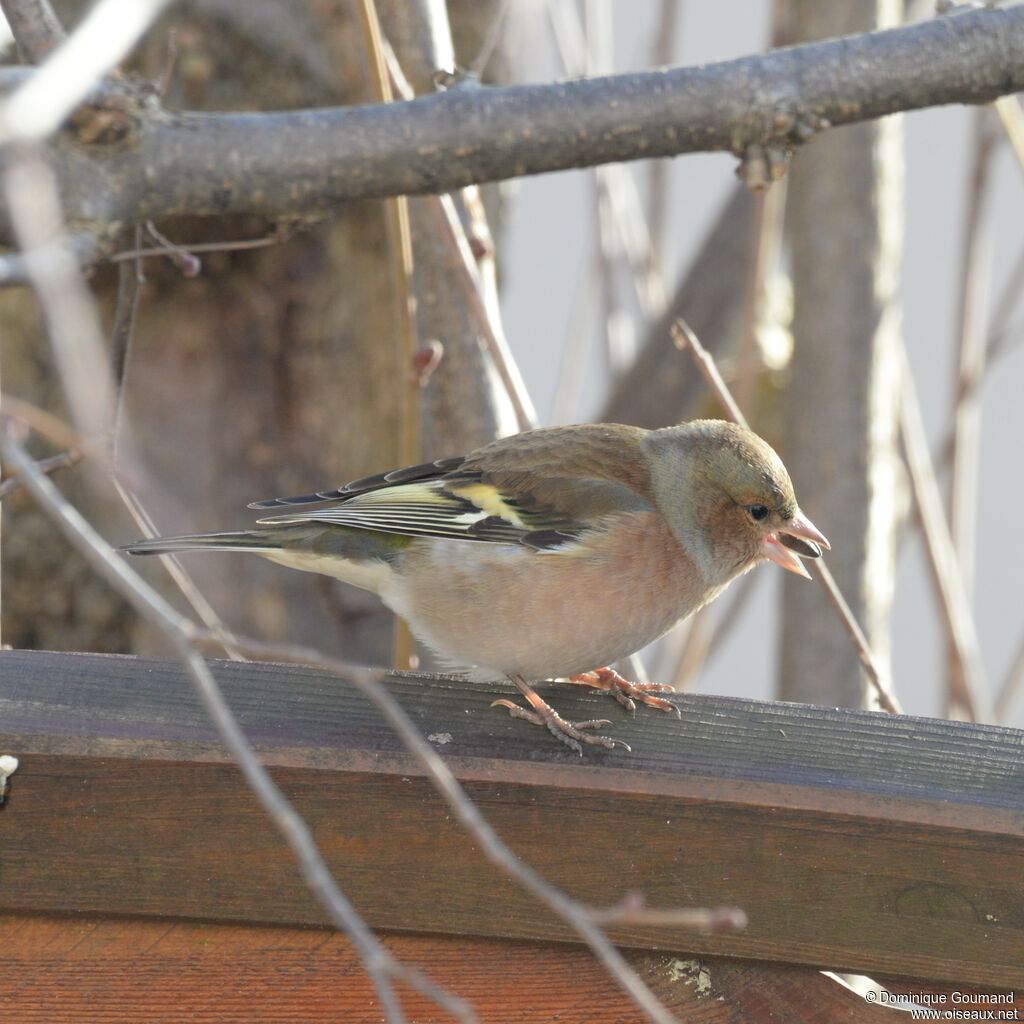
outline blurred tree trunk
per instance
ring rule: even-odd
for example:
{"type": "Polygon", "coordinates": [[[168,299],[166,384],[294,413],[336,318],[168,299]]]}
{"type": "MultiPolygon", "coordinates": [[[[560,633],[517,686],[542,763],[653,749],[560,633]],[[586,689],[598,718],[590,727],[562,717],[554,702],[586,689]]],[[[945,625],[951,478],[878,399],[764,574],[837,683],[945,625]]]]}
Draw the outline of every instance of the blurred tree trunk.
{"type": "MultiPolygon", "coordinates": [[[[894,501],[899,281],[902,228],[902,133],[898,118],[839,129],[814,140],[796,155],[790,174],[787,224],[794,290],[794,350],[783,453],[803,508],[834,544],[829,562],[839,585],[868,636],[882,666],[887,666],[894,563],[894,501]]],[[[782,699],[853,707],[865,705],[867,692],[857,654],[815,586],[787,575],[784,584],[780,695],[782,699]]],[[[791,43],[890,26],[899,20],[902,6],[894,0],[855,0],[841,4],[790,0],[787,41],[791,43]]]]}
{"type": "MultiPolygon", "coordinates": [[[[149,261],[128,365],[124,430],[131,431],[151,476],[139,488],[162,533],[246,527],[255,518],[244,507],[253,499],[326,487],[398,464],[400,390],[413,368],[400,364],[382,203],[352,203],[331,220],[266,249],[205,255],[201,275],[187,280],[166,261],[149,261]]],[[[177,57],[167,105],[193,109],[274,109],[365,102],[372,96],[365,38],[352,0],[325,0],[299,5],[282,0],[195,0],[174,7],[138,58],[144,75],[156,80],[167,63],[168,29],[174,28],[177,57]]],[[[308,643],[355,659],[379,662],[388,658],[391,620],[374,598],[323,577],[290,572],[251,557],[224,555],[184,560],[187,568],[228,625],[265,638],[308,643]]],[[[132,621],[37,515],[21,506],[5,550],[8,591],[27,598],[5,609],[5,640],[17,645],[113,650],[126,649],[132,621]],[[90,618],[71,605],[97,608],[90,618]]],[[[446,355],[422,393],[424,453],[434,456],[456,453],[491,439],[500,431],[498,390],[479,340],[457,298],[450,295],[436,225],[419,216],[413,224],[420,340],[441,339],[446,355]]],[[[377,0],[385,32],[393,34],[397,57],[420,91],[427,88],[434,67],[451,65],[451,37],[443,0],[377,0]]],[[[5,337],[19,339],[4,356],[9,385],[53,408],[55,387],[32,298],[5,292],[0,311],[5,337]]],[[[255,217],[161,225],[162,231],[181,243],[258,237],[274,228],[255,217]]],[[[76,487],[69,493],[115,542],[137,535],[122,513],[112,523],[110,505],[76,487]]],[[[106,305],[112,305],[112,282],[99,281],[106,305]]],[[[144,563],[152,579],[166,579],[158,565],[144,563]]],[[[61,12],[71,22],[80,5],[66,5],[61,12]]],[[[137,636],[135,647],[150,648],[150,637],[137,636]]]]}

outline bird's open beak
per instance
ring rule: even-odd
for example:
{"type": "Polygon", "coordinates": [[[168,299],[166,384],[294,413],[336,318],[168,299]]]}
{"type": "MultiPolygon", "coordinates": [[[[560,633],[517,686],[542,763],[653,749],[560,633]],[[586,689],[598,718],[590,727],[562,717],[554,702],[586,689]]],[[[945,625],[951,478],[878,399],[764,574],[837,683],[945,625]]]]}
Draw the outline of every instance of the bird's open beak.
{"type": "Polygon", "coordinates": [[[810,575],[796,554],[808,558],[816,558],[821,556],[821,548],[831,549],[828,540],[810,521],[800,510],[775,534],[767,534],[761,542],[762,554],[783,568],[809,579],[810,575]]]}

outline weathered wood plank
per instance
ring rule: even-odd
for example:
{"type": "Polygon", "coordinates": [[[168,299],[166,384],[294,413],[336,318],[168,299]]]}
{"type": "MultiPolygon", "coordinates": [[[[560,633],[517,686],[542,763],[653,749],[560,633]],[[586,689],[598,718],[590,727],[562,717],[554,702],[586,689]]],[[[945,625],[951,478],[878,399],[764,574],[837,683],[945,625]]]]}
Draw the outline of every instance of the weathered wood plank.
{"type": "MultiPolygon", "coordinates": [[[[252,1020],[299,1021],[309,1024],[379,1024],[382,1015],[370,983],[349,943],[340,935],[314,928],[298,929],[83,917],[22,917],[0,916],[0,943],[5,950],[5,971],[0,974],[0,1005],[9,1021],[80,1024],[87,1015],[90,1024],[168,1024],[186,1019],[193,1024],[250,1024],[252,1020]]],[[[441,936],[390,935],[384,941],[393,954],[422,968],[430,978],[469,1001],[483,1024],[547,1024],[558,1020],[605,1024],[631,1024],[642,1016],[587,951],[569,946],[441,936]]],[[[699,960],[634,954],[634,965],[683,1022],[766,1024],[782,1019],[803,1024],[875,1024],[884,1014],[815,970],[710,958],[699,960]]],[[[418,994],[402,989],[403,1006],[412,1021],[441,1021],[440,1011],[418,994]]]]}
{"type": "MultiPolygon", "coordinates": [[[[551,879],[592,904],[613,903],[627,890],[643,891],[652,906],[739,904],[752,922],[743,935],[702,936],[634,926],[612,931],[626,945],[992,985],[1024,984],[1024,746],[1018,730],[707,697],[679,697],[682,721],[642,710],[633,720],[604,697],[558,686],[550,695],[562,712],[579,717],[609,716],[635,754],[591,752],[581,761],[539,731],[487,708],[496,690],[458,681],[403,678],[387,684],[428,735],[450,734],[440,749],[505,839],[551,879]]],[[[0,651],[0,751],[23,759],[8,804],[0,814],[0,910],[35,912],[79,911],[292,924],[321,922],[288,857],[221,752],[177,665],[112,657],[0,651]]],[[[289,666],[218,663],[215,670],[231,702],[285,789],[310,821],[345,890],[373,925],[389,929],[539,939],[571,939],[564,926],[490,867],[460,830],[367,702],[328,675],[289,666]]]]}

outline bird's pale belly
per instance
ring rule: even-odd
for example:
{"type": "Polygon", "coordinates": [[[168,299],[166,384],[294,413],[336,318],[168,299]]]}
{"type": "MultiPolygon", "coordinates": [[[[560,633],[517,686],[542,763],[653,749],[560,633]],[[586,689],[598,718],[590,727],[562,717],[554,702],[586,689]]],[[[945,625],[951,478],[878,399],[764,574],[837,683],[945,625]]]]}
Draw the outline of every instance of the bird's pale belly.
{"type": "Polygon", "coordinates": [[[721,587],[709,588],[680,545],[657,517],[644,513],[631,516],[630,529],[617,528],[613,547],[607,539],[567,551],[538,552],[523,547],[441,540],[417,548],[415,572],[407,573],[402,595],[383,595],[430,647],[457,665],[477,667],[473,674],[482,678],[516,674],[531,680],[578,674],[626,656],[662,635],[667,629],[717,594],[721,587]]]}

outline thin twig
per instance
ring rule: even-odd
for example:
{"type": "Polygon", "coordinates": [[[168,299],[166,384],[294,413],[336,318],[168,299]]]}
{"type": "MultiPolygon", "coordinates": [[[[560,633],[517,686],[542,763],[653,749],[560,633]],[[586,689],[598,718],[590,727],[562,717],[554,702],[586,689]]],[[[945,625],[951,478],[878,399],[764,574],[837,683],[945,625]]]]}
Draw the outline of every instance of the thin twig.
{"type": "Polygon", "coordinates": [[[970,594],[973,578],[978,449],[981,411],[977,398],[977,384],[984,377],[986,348],[984,328],[989,259],[992,247],[991,232],[984,214],[995,142],[989,111],[980,108],[974,115],[975,149],[963,234],[963,259],[957,323],[956,361],[952,415],[953,429],[952,464],[949,492],[949,525],[965,586],[970,594]]]}
{"type": "MultiPolygon", "coordinates": [[[[11,394],[5,392],[0,394],[0,406],[8,417],[23,422],[31,429],[45,438],[56,447],[66,449],[85,450],[90,443],[60,418],[32,403],[27,402],[11,394]]],[[[106,459],[105,447],[100,455],[106,459]]],[[[96,448],[97,442],[91,442],[96,448]]]]}
{"type": "Polygon", "coordinates": [[[707,658],[712,630],[710,608],[705,606],[690,616],[684,641],[681,645],[676,665],[670,677],[670,683],[676,691],[685,692],[696,677],[707,658]]]}
{"type": "MultiPolygon", "coordinates": [[[[668,226],[669,161],[665,158],[650,161],[649,172],[647,214],[646,220],[650,231],[649,261],[651,269],[663,277],[665,266],[665,242],[668,226]]],[[[683,5],[681,0],[660,0],[659,11],[651,46],[651,66],[663,67],[670,65],[675,49],[675,39],[683,5]]]]}
{"type": "MultiPolygon", "coordinates": [[[[81,268],[86,268],[100,261],[104,256],[106,248],[95,235],[86,232],[70,235],[67,240],[68,247],[74,259],[81,268]]],[[[0,255],[0,289],[9,288],[25,287],[30,285],[32,278],[23,253],[16,252],[0,255]]]]}
{"type": "Polygon", "coordinates": [[[699,371],[731,420],[743,427],[749,429],[746,419],[720,374],[714,359],[700,342],[696,335],[685,321],[679,318],[671,326],[671,333],[673,341],[679,351],[689,351],[699,371]]]}
{"type": "Polygon", "coordinates": [[[48,0],[0,0],[0,5],[20,54],[31,64],[41,64],[66,38],[63,27],[48,0]]]}
{"type": "Polygon", "coordinates": [[[12,140],[41,141],[54,132],[71,112],[85,97],[96,82],[119,63],[170,0],[99,0],[89,11],[70,36],[50,54],[37,71],[0,108],[0,141],[12,140]]]}
{"type": "MultiPolygon", "coordinates": [[[[400,419],[399,464],[404,466],[418,463],[420,455],[419,415],[420,401],[420,384],[413,370],[418,347],[413,278],[413,252],[408,200],[404,195],[385,201],[385,212],[392,283],[397,319],[395,336],[400,387],[400,419]]],[[[359,9],[372,72],[371,76],[378,101],[382,103],[392,103],[393,95],[381,29],[374,0],[362,0],[359,9]]],[[[399,619],[396,623],[394,638],[393,663],[397,668],[406,669],[411,666],[416,644],[406,623],[399,619]]]]}
{"type": "Polygon", "coordinates": [[[538,425],[536,412],[518,367],[512,354],[499,317],[489,307],[484,297],[483,284],[477,266],[451,197],[441,196],[431,200],[441,231],[450,238],[460,254],[460,272],[455,283],[462,292],[466,302],[513,407],[520,431],[532,429],[538,425]]]}
{"type": "Polygon", "coordinates": [[[66,388],[66,394],[75,429],[85,437],[108,437],[112,426],[113,389],[106,358],[106,343],[98,329],[90,330],[95,321],[91,297],[81,281],[77,261],[64,233],[55,177],[37,147],[19,149],[3,172],[3,187],[12,217],[12,221],[33,285],[38,292],[56,362],[66,388]]]}
{"type": "MultiPolygon", "coordinates": [[[[635,179],[627,169],[614,163],[604,163],[596,168],[596,184],[598,201],[606,210],[603,244],[611,254],[624,257],[641,309],[648,320],[656,320],[663,313],[666,303],[666,291],[660,267],[653,261],[650,229],[644,215],[635,179]]],[[[577,8],[571,0],[554,0],[548,7],[549,20],[563,67],[567,74],[578,77],[593,74],[604,67],[594,62],[577,8]]]]}
{"type": "MultiPolygon", "coordinates": [[[[991,371],[995,363],[1012,349],[1011,340],[1016,337],[1021,324],[1011,324],[1010,319],[1024,293],[1024,247],[1022,247],[1005,283],[998,299],[994,304],[994,310],[989,327],[986,349],[980,376],[963,382],[962,401],[971,398],[984,382],[985,378],[991,371]]],[[[948,469],[953,456],[955,426],[951,426],[940,447],[936,463],[940,470],[948,469]]]]}
{"type": "Polygon", "coordinates": [[[696,635],[691,631],[682,650],[672,683],[677,690],[687,691],[697,676],[710,662],[739,622],[743,611],[753,593],[758,578],[757,574],[749,573],[733,586],[726,606],[712,620],[707,607],[701,610],[695,620],[703,626],[703,632],[696,635]]]}
{"type": "Polygon", "coordinates": [[[146,220],[145,225],[146,233],[156,242],[161,249],[163,256],[171,261],[184,278],[193,278],[198,276],[202,269],[202,264],[198,257],[189,249],[174,242],[161,232],[151,220],[146,220]]]}
{"type": "MultiPolygon", "coordinates": [[[[197,695],[219,735],[260,804],[293,853],[306,884],[333,923],[350,938],[372,980],[388,1021],[397,1024],[405,1020],[390,980],[399,979],[415,988],[462,1021],[476,1020],[462,999],[440,989],[414,969],[400,963],[383,947],[337,886],[308,826],[270,777],[238,724],[210,670],[192,643],[198,631],[120,558],[38,468],[0,420],[0,452],[45,513],[102,577],[108,581],[145,619],[161,631],[171,643],[187,671],[197,695]]],[[[377,693],[382,673],[344,665],[344,677],[357,683],[365,694],[377,693]]],[[[210,639],[220,642],[214,633],[207,634],[210,639]]]]}
{"type": "Polygon", "coordinates": [[[729,601],[716,617],[711,635],[708,639],[704,664],[708,665],[723,646],[741,619],[742,614],[755,590],[758,579],[754,574],[748,574],[734,589],[729,601]]]}
{"type": "Polygon", "coordinates": [[[947,711],[972,721],[988,718],[987,710],[978,706],[981,695],[987,692],[973,617],[959,561],[943,509],[942,499],[929,453],[926,435],[916,390],[905,349],[902,349],[900,419],[900,431],[911,490],[923,534],[930,572],[938,596],[951,664],[949,701],[951,706],[947,711]]]}
{"type": "MultiPolygon", "coordinates": [[[[118,269],[118,286],[110,345],[110,361],[115,393],[115,406],[112,439],[113,458],[116,464],[118,443],[124,399],[124,385],[135,321],[142,284],[145,280],[140,261],[137,257],[133,262],[124,262],[118,269]]],[[[124,237],[132,237],[137,250],[141,239],[141,228],[137,226],[125,230],[124,237]]]]}
{"type": "MultiPolygon", "coordinates": [[[[47,458],[39,460],[36,464],[38,471],[45,475],[50,475],[62,469],[73,466],[81,460],[82,454],[78,449],[71,449],[47,458]]],[[[19,478],[12,477],[0,481],[0,501],[8,497],[22,486],[19,478]]]]}
{"type": "Polygon", "coordinates": [[[587,354],[588,342],[593,330],[592,315],[593,306],[591,286],[592,266],[588,264],[579,269],[574,289],[566,336],[562,342],[549,421],[554,425],[576,422],[588,368],[587,354]]]}
{"type": "Polygon", "coordinates": [[[592,920],[599,924],[665,927],[679,927],[707,933],[731,932],[744,930],[748,923],[746,914],[738,907],[727,906],[705,909],[659,909],[647,907],[643,895],[638,893],[630,893],[616,905],[606,908],[592,908],[589,912],[592,920]]]}
{"type": "Polygon", "coordinates": [[[510,4],[509,0],[501,0],[499,8],[492,21],[476,55],[467,70],[478,79],[482,79],[485,70],[497,47],[506,18],[510,4]]]}
{"type": "Polygon", "coordinates": [[[1015,95],[1007,95],[994,101],[993,106],[1005,132],[1007,139],[1020,167],[1024,170],[1024,109],[1021,105],[1020,98],[1015,95]]]}
{"type": "MultiPolygon", "coordinates": [[[[455,283],[461,292],[511,404],[519,431],[531,430],[538,425],[536,412],[507,340],[497,303],[488,301],[489,292],[453,201],[448,194],[430,198],[442,237],[448,240],[459,257],[456,261],[457,273],[455,283]]],[[[413,97],[413,91],[398,62],[392,48],[385,38],[383,45],[393,87],[405,100],[413,97]]]]}
{"type": "Polygon", "coordinates": [[[739,354],[736,363],[736,373],[738,404],[748,407],[753,399],[758,370],[761,364],[761,335],[764,328],[769,304],[772,278],[778,263],[783,237],[783,226],[788,180],[784,178],[757,198],[755,257],[746,298],[746,313],[739,354]]]}
{"type": "MultiPolygon", "coordinates": [[[[959,574],[968,600],[973,589],[981,422],[982,411],[977,386],[985,374],[986,341],[985,324],[993,230],[984,214],[991,178],[991,169],[996,139],[989,111],[983,108],[974,113],[974,153],[963,232],[961,279],[957,322],[956,359],[952,416],[952,441],[949,486],[948,523],[959,574]]],[[[964,702],[966,694],[979,692],[964,675],[964,659],[951,636],[947,645],[945,716],[951,717],[955,704],[964,702]]]]}
{"type": "MultiPolygon", "coordinates": [[[[813,564],[817,571],[814,575],[825,592],[829,602],[854,646],[881,708],[889,713],[898,714],[902,711],[888,682],[884,679],[871,651],[866,637],[838,588],[823,558],[817,558],[813,564]]],[[[671,329],[674,342],[681,351],[689,350],[699,370],[733,422],[749,429],[747,422],[722,378],[712,357],[701,344],[684,320],[677,319],[671,329]]]]}
{"type": "MultiPolygon", "coordinates": [[[[200,619],[219,640],[222,648],[231,660],[240,661],[246,660],[233,644],[230,631],[180,560],[174,554],[162,554],[158,558],[173,582],[200,619]]],[[[115,476],[113,480],[116,491],[142,535],[147,538],[157,537],[159,532],[152,518],[134,490],[130,489],[115,476]]]]}
{"type": "MultiPolygon", "coordinates": [[[[268,247],[282,242],[285,236],[280,231],[270,235],[259,238],[189,244],[186,249],[190,253],[243,251],[268,247]]],[[[144,248],[137,247],[115,253],[106,258],[106,262],[115,263],[141,258],[168,257],[167,246],[144,248]]]]}

